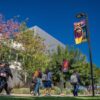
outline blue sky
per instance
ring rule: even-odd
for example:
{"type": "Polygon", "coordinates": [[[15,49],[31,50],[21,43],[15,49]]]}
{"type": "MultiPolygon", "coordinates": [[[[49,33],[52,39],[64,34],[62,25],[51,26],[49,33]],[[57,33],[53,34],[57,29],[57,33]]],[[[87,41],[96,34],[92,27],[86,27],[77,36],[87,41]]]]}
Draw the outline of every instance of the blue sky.
{"type": "Polygon", "coordinates": [[[100,19],[100,0],[0,0],[0,13],[2,13],[8,19],[14,17],[12,16],[20,15],[20,20],[23,20],[28,17],[29,18],[28,25],[30,27],[36,25],[37,25],[46,31],[59,40],[65,44],[66,44],[76,47],[74,48],[79,48],[88,58],[88,48],[87,43],[84,43],[80,45],[75,45],[74,38],[73,27],[73,23],[78,20],[75,18],[75,14],[79,12],[85,12],[88,14],[89,18],[89,24],[91,36],[92,54],[93,59],[93,63],[94,63],[98,66],[100,66],[100,60],[99,62],[100,55],[99,50],[100,52],[100,45],[99,47],[100,37],[100,25],[99,27],[100,19]]]}

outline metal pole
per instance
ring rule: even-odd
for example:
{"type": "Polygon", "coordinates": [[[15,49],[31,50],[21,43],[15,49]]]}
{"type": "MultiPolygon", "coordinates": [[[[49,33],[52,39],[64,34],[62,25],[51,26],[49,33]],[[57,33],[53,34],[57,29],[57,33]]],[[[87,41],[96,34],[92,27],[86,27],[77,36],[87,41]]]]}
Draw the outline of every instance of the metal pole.
{"type": "Polygon", "coordinates": [[[86,21],[87,33],[88,44],[89,52],[90,62],[90,66],[91,76],[92,88],[92,96],[95,96],[94,87],[94,78],[93,69],[92,56],[91,44],[90,39],[90,34],[88,22],[88,16],[86,14],[85,18],[86,16],[86,21]]]}
{"type": "Polygon", "coordinates": [[[86,26],[87,36],[88,45],[89,51],[90,65],[90,71],[91,75],[92,89],[92,96],[95,96],[94,87],[94,80],[93,69],[92,56],[91,44],[90,39],[90,34],[88,22],[88,18],[87,14],[86,14],[82,12],[76,15],[77,18],[85,18],[86,22],[86,26]]]}

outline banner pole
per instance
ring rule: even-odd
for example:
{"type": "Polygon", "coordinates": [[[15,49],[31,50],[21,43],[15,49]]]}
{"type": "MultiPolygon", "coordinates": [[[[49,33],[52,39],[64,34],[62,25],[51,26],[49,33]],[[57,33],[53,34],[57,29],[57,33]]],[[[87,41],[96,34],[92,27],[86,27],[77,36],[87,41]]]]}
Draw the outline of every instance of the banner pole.
{"type": "Polygon", "coordinates": [[[87,33],[88,44],[89,52],[90,64],[90,68],[91,76],[92,88],[92,96],[95,96],[94,87],[94,80],[93,69],[92,56],[92,52],[90,39],[90,34],[88,22],[88,16],[86,16],[86,21],[87,33]]]}
{"type": "Polygon", "coordinates": [[[93,69],[92,56],[92,52],[90,38],[90,34],[88,22],[88,18],[87,14],[83,13],[80,13],[75,16],[78,18],[85,18],[86,22],[86,26],[87,38],[88,45],[89,53],[90,63],[90,67],[91,79],[92,85],[91,83],[92,87],[92,96],[95,96],[94,85],[94,80],[93,69]]]}

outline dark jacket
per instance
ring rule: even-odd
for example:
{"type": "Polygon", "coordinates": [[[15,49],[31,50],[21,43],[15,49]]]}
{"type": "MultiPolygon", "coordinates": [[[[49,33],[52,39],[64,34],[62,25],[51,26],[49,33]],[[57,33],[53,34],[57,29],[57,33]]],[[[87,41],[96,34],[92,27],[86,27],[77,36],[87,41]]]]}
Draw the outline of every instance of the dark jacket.
{"type": "MultiPolygon", "coordinates": [[[[4,65],[6,66],[0,68],[0,73],[6,73],[6,77],[4,78],[8,79],[9,77],[13,78],[13,76],[10,69],[8,65],[4,65]]],[[[2,76],[1,75],[1,77],[2,77],[2,76]]]]}

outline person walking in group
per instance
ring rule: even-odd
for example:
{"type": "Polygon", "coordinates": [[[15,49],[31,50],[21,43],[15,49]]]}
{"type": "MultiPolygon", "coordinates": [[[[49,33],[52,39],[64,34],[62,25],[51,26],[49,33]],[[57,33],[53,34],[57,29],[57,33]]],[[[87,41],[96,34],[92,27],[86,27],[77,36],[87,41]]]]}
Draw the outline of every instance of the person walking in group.
{"type": "Polygon", "coordinates": [[[47,78],[47,91],[48,91],[47,95],[51,95],[51,91],[52,83],[52,71],[51,73],[50,69],[48,69],[47,78]]]}
{"type": "Polygon", "coordinates": [[[41,69],[39,67],[39,69],[35,71],[34,76],[36,80],[36,84],[34,88],[34,95],[38,95],[36,94],[40,95],[39,89],[40,87],[42,75],[41,69]]]}
{"type": "Polygon", "coordinates": [[[30,87],[30,93],[33,94],[34,92],[37,81],[37,79],[34,75],[34,74],[33,72],[32,79],[30,87]]]}
{"type": "Polygon", "coordinates": [[[78,92],[80,80],[79,74],[75,71],[74,71],[70,78],[71,83],[73,87],[73,94],[74,96],[78,96],[78,92]]]}

